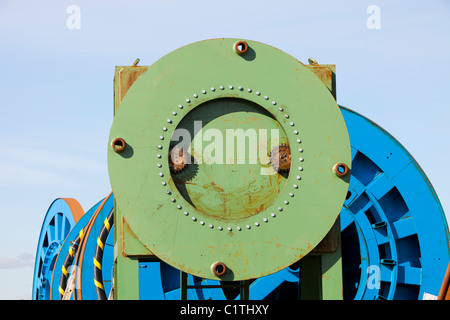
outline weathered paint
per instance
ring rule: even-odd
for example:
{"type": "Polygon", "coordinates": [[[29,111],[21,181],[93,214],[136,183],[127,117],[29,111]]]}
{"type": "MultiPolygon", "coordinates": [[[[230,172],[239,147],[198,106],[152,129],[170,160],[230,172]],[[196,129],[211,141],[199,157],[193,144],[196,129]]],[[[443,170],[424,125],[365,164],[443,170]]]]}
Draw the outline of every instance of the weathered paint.
{"type": "Polygon", "coordinates": [[[249,48],[245,56],[237,55],[232,48],[237,39],[219,39],[201,42],[181,48],[162,58],[141,75],[129,89],[116,113],[109,140],[121,136],[128,146],[120,155],[109,149],[108,153],[110,177],[117,203],[133,234],[158,257],[180,270],[206,278],[215,278],[209,267],[215,260],[227,264],[229,271],[222,279],[229,280],[251,279],[273,273],[288,266],[311,251],[322,239],[334,224],[346,192],[348,180],[337,177],[331,169],[336,162],[350,163],[350,148],[345,124],[332,95],[316,76],[295,59],[276,49],[253,41],[247,41],[249,48]],[[228,123],[253,128],[259,124],[265,127],[271,122],[285,131],[287,142],[293,150],[304,149],[292,158],[291,172],[284,176],[277,174],[266,179],[268,185],[274,186],[275,193],[256,188],[264,178],[254,178],[256,189],[249,197],[240,199],[220,218],[220,212],[211,214],[211,208],[227,205],[235,199],[239,183],[243,185],[252,170],[249,166],[239,174],[234,185],[227,169],[215,166],[208,181],[206,166],[197,168],[184,183],[185,191],[180,191],[180,178],[170,173],[167,156],[172,133],[192,109],[200,108],[204,103],[210,103],[212,111],[221,98],[233,98],[256,104],[270,116],[261,117],[261,113],[253,112],[247,117],[240,113],[220,114],[217,123],[223,132],[228,123]],[[248,213],[242,214],[237,211],[244,201],[248,201],[248,213]],[[215,193],[218,198],[216,206],[207,198],[215,193]],[[259,204],[257,198],[266,198],[269,193],[273,198],[259,204]],[[196,179],[201,182],[199,188],[195,183],[196,179]],[[284,77],[276,77],[281,71],[284,77]],[[208,68],[203,67],[206,60],[208,68]]]}

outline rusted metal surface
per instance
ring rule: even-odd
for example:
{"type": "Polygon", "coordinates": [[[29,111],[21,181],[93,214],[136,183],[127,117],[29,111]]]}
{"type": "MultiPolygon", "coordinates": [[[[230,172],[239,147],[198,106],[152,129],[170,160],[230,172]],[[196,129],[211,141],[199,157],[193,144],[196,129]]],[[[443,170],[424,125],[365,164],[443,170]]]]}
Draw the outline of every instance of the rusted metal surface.
{"type": "Polygon", "coordinates": [[[187,152],[186,152],[181,148],[176,146],[169,149],[169,166],[172,173],[178,173],[182,171],[186,166],[188,161],[187,156],[187,152]]]}
{"type": "Polygon", "coordinates": [[[328,89],[335,99],[337,95],[336,90],[336,84],[335,65],[327,64],[315,64],[311,65],[304,65],[317,76],[328,89]]]}
{"type": "Polygon", "coordinates": [[[283,144],[279,145],[281,146],[277,146],[273,148],[271,153],[270,160],[271,164],[275,171],[280,172],[288,172],[291,166],[291,153],[289,145],[283,144]]]}
{"type": "Polygon", "coordinates": [[[140,75],[148,69],[148,66],[137,66],[137,62],[135,61],[136,65],[128,66],[116,66],[115,70],[114,81],[114,113],[116,112],[119,106],[125,95],[134,82],[138,79],[140,75]]]}

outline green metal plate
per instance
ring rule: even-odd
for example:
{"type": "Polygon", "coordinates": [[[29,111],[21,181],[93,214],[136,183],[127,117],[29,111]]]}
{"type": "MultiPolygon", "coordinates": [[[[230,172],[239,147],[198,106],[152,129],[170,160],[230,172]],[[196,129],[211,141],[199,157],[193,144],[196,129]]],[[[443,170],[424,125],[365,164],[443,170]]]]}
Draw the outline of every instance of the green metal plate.
{"type": "Polygon", "coordinates": [[[206,278],[228,280],[241,280],[261,277],[287,267],[310,252],[328,232],[338,216],[348,188],[348,179],[336,176],[332,169],[335,163],[351,164],[350,142],[344,120],[334,99],[327,89],[307,67],[284,52],[258,42],[248,41],[249,49],[246,55],[238,55],[233,48],[238,39],[215,39],[195,43],[171,52],[152,65],[139,77],[126,94],[115,116],[109,138],[110,143],[116,138],[123,138],[127,145],[122,153],[116,153],[110,144],[108,151],[108,165],[111,185],[116,199],[116,205],[139,241],[162,260],[185,272],[206,278]],[[291,152],[291,166],[289,172],[279,174],[271,167],[267,157],[273,146],[282,143],[289,145],[291,152]],[[168,162],[169,148],[182,141],[187,145],[192,161],[181,173],[170,173],[168,162]],[[216,261],[226,264],[227,272],[220,278],[213,274],[211,267],[216,261]],[[174,134],[187,134],[181,139],[175,139],[174,134]]]}

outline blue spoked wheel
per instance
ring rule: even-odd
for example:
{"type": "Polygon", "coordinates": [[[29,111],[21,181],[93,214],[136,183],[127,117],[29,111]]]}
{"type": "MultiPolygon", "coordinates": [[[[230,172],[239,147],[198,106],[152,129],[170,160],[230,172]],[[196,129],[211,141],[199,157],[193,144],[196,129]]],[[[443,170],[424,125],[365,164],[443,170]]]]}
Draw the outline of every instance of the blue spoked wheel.
{"type": "Polygon", "coordinates": [[[445,216],[437,196],[425,174],[413,158],[402,145],[383,129],[368,119],[342,106],[342,112],[349,132],[352,150],[352,169],[349,190],[341,214],[341,229],[343,262],[344,298],[360,300],[373,299],[388,299],[415,300],[423,298],[424,293],[438,295],[449,259],[449,233],[445,216]]]}
{"type": "Polygon", "coordinates": [[[37,247],[33,279],[32,296],[32,300],[49,300],[51,293],[51,285],[54,269],[55,271],[55,263],[63,243],[70,231],[84,214],[82,207],[76,200],[61,198],[54,201],[50,206],[47,212],[42,225],[37,247]]]}

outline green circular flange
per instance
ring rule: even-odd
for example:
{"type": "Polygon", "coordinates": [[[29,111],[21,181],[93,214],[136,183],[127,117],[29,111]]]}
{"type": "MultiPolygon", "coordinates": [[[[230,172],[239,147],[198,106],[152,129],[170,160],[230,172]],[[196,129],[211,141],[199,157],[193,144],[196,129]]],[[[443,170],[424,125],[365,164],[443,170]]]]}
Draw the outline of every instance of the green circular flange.
{"type": "Polygon", "coordinates": [[[118,208],[138,240],[163,261],[185,272],[205,278],[237,281],[261,277],[283,269],[306,255],[324,238],[338,216],[347,192],[349,175],[342,177],[335,174],[333,168],[336,163],[351,165],[350,144],[345,122],[335,101],[328,90],[310,70],[288,54],[261,43],[247,40],[248,50],[244,55],[235,53],[234,44],[240,39],[215,39],[195,43],[173,51],[156,62],[136,80],[125,96],[115,116],[109,137],[108,164],[110,180],[118,208]],[[268,111],[284,128],[291,151],[291,168],[285,184],[274,201],[260,212],[242,217],[222,219],[216,215],[208,215],[198,210],[177,191],[168,166],[168,152],[172,135],[184,116],[203,103],[222,98],[237,98],[252,102],[268,111]],[[123,138],[127,146],[121,153],[114,152],[111,142],[117,138],[123,138]],[[217,263],[223,264],[227,271],[218,276],[213,267],[217,263]]]}

